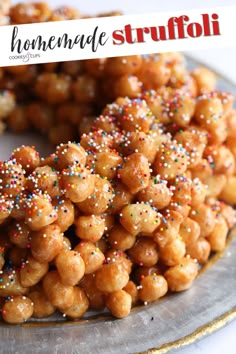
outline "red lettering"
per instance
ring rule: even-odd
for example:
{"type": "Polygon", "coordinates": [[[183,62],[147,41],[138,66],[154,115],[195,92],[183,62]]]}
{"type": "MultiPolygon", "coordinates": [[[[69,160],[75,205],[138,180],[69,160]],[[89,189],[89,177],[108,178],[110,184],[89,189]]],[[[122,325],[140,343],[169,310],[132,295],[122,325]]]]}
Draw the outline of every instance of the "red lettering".
{"type": "Polygon", "coordinates": [[[175,35],[174,22],[176,19],[176,17],[171,17],[168,21],[167,28],[168,26],[169,38],[170,39],[176,39],[175,35]]]}
{"type": "Polygon", "coordinates": [[[159,36],[160,40],[166,40],[167,39],[166,36],[166,30],[165,26],[159,26],[159,36]]]}
{"type": "Polygon", "coordinates": [[[209,36],[211,35],[210,30],[210,26],[209,15],[207,14],[202,14],[203,22],[203,26],[204,36],[209,36]]]}
{"type": "Polygon", "coordinates": [[[215,21],[212,21],[213,29],[213,35],[220,35],[219,22],[217,21],[219,17],[216,13],[214,14],[212,14],[212,19],[215,21]]]}
{"type": "Polygon", "coordinates": [[[136,28],[137,38],[138,43],[146,42],[144,40],[144,28],[136,28]]]}
{"type": "Polygon", "coordinates": [[[123,30],[116,30],[112,33],[113,43],[115,45],[120,45],[124,43],[125,41],[125,39],[123,35],[123,30]]]}
{"type": "Polygon", "coordinates": [[[136,42],[134,40],[133,42],[132,35],[132,30],[131,25],[127,25],[124,27],[125,31],[125,38],[127,43],[132,44],[136,42]]]}
{"type": "Polygon", "coordinates": [[[157,28],[155,27],[150,27],[151,33],[151,37],[153,41],[159,41],[159,38],[157,32],[157,28]]]}
{"type": "Polygon", "coordinates": [[[185,22],[189,21],[189,17],[185,15],[184,15],[182,16],[181,16],[175,19],[176,24],[177,22],[178,32],[178,38],[181,39],[182,39],[186,38],[184,28],[184,24],[185,26],[184,22],[187,21],[185,22]]]}
{"type": "Polygon", "coordinates": [[[200,24],[196,22],[192,23],[187,26],[187,32],[189,36],[194,38],[199,37],[202,35],[202,28],[200,24]]]}

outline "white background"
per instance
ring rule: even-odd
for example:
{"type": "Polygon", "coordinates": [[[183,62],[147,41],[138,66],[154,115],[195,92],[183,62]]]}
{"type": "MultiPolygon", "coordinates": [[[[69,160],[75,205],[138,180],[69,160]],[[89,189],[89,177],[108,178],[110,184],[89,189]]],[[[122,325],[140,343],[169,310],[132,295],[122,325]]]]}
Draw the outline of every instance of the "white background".
{"type": "MultiPolygon", "coordinates": [[[[111,10],[120,10],[124,12],[124,14],[138,14],[162,11],[184,10],[185,9],[204,8],[222,6],[233,6],[236,4],[236,0],[166,0],[120,0],[117,2],[113,2],[109,0],[102,0],[98,1],[94,0],[52,0],[47,2],[52,6],[62,5],[75,6],[83,13],[94,14],[111,10]]],[[[236,321],[234,321],[216,333],[188,347],[175,351],[175,353],[182,354],[223,354],[235,354],[235,345],[236,321]]],[[[228,77],[236,83],[236,44],[235,33],[232,34],[232,39],[235,43],[235,48],[225,49],[214,49],[201,51],[191,52],[191,55],[210,65],[228,77]]],[[[12,1],[16,3],[18,1],[12,1]]]]}

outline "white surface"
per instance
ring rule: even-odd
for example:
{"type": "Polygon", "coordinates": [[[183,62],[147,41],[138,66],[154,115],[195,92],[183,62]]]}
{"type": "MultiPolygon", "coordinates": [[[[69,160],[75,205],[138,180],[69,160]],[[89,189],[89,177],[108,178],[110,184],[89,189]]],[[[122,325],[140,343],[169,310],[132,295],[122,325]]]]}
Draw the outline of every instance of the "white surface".
{"type": "MultiPolygon", "coordinates": [[[[76,7],[85,13],[94,13],[112,10],[120,10],[127,14],[145,13],[163,11],[170,11],[187,9],[223,6],[233,6],[236,2],[235,0],[208,0],[165,0],[167,1],[159,0],[128,0],[119,0],[117,3],[106,0],[99,1],[93,0],[82,1],[78,0],[56,0],[52,1],[48,1],[51,6],[66,4],[76,7]]],[[[235,344],[236,320],[219,331],[190,346],[174,351],[177,354],[223,354],[235,354],[235,344]]],[[[236,45],[235,34],[232,32],[232,39],[235,43],[235,48],[227,49],[217,49],[192,52],[191,54],[202,61],[205,62],[224,74],[236,83],[236,71],[235,67],[236,63],[236,45]]]]}

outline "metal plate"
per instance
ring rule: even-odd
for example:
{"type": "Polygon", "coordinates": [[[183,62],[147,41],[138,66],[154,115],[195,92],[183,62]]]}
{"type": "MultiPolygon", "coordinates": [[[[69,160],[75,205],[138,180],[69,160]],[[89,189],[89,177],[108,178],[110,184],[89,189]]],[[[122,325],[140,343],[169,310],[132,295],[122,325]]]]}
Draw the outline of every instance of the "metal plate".
{"type": "MultiPolygon", "coordinates": [[[[155,303],[133,309],[129,317],[121,320],[114,319],[110,316],[104,315],[91,319],[87,319],[76,322],[65,322],[62,317],[41,321],[27,323],[21,326],[13,326],[1,323],[0,340],[0,353],[21,353],[28,354],[47,353],[54,354],[58,353],[83,354],[120,354],[139,353],[145,351],[152,353],[164,353],[174,348],[191,343],[204,335],[208,334],[221,327],[236,316],[236,237],[231,242],[219,259],[212,259],[202,274],[196,279],[192,288],[187,291],[169,296],[155,303]]],[[[8,157],[12,149],[20,144],[34,144],[38,149],[42,143],[41,151],[50,151],[51,147],[45,144],[43,140],[34,136],[15,136],[8,134],[0,138],[0,158],[8,157]]],[[[218,87],[236,94],[236,89],[233,84],[219,76],[218,87]]],[[[188,60],[190,66],[198,64],[192,60],[188,60]]]]}

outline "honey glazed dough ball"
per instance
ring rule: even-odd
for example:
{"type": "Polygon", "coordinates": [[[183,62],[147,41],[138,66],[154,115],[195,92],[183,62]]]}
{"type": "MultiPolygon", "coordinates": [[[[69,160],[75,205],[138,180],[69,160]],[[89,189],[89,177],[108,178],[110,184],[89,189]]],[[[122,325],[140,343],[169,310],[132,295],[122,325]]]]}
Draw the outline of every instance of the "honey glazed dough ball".
{"type": "Polygon", "coordinates": [[[17,296],[12,299],[8,301],[5,302],[2,309],[2,316],[4,320],[8,323],[14,324],[23,323],[25,322],[32,316],[33,312],[33,304],[32,300],[25,296],[17,296]]]}
{"type": "Polygon", "coordinates": [[[138,292],[138,296],[141,301],[146,302],[152,302],[157,300],[166,294],[168,289],[168,285],[166,280],[163,276],[155,274],[151,275],[149,275],[143,278],[140,283],[140,288],[138,292]]]}
{"type": "Polygon", "coordinates": [[[71,80],[69,76],[62,74],[58,75],[54,73],[43,73],[38,76],[38,77],[35,84],[35,91],[39,98],[40,98],[51,104],[56,104],[61,103],[66,101],[70,98],[70,94],[71,80]]]}
{"type": "Polygon", "coordinates": [[[106,303],[107,308],[109,309],[113,316],[117,318],[121,318],[126,317],[130,313],[132,301],[131,295],[126,292],[123,290],[118,290],[108,295],[108,297],[106,303]]]}
{"type": "Polygon", "coordinates": [[[28,294],[28,296],[32,301],[34,305],[33,312],[33,317],[36,318],[45,318],[50,316],[54,313],[56,309],[55,308],[50,302],[47,298],[43,291],[42,287],[41,286],[39,287],[28,294]]]}
{"type": "Polygon", "coordinates": [[[81,241],[74,249],[74,251],[78,252],[82,258],[84,262],[85,266],[85,274],[89,274],[93,273],[99,269],[102,265],[105,259],[104,255],[98,247],[95,246],[97,245],[89,241],[81,241]]]}
{"type": "Polygon", "coordinates": [[[86,153],[82,146],[80,146],[80,144],[69,143],[67,144],[60,144],[56,151],[56,163],[57,169],[61,170],[65,169],[74,164],[79,164],[81,167],[86,165],[86,153]]]}
{"type": "Polygon", "coordinates": [[[52,224],[32,233],[31,234],[31,252],[34,258],[40,262],[51,262],[59,253],[63,247],[63,235],[58,225],[52,224]]]}
{"type": "Polygon", "coordinates": [[[39,231],[44,227],[51,224],[57,220],[57,214],[51,202],[51,197],[47,194],[33,193],[28,195],[27,199],[25,201],[25,221],[32,231],[39,231]]]}
{"type": "Polygon", "coordinates": [[[55,270],[48,272],[45,276],[42,283],[44,292],[46,296],[49,300],[51,304],[57,308],[62,309],[64,310],[69,308],[73,305],[75,297],[76,293],[75,295],[74,287],[70,285],[64,285],[61,281],[61,279],[59,273],[55,270]]]}
{"type": "Polygon", "coordinates": [[[145,156],[139,153],[133,153],[127,157],[122,165],[118,170],[118,174],[117,177],[120,178],[123,183],[130,189],[131,193],[135,193],[134,194],[148,186],[147,185],[150,177],[149,164],[149,163],[145,156]]]}
{"type": "Polygon", "coordinates": [[[80,203],[86,200],[95,189],[95,185],[96,177],[86,168],[76,164],[75,164],[66,169],[62,170],[61,181],[61,186],[65,192],[64,191],[65,196],[69,199],[74,203],[80,203]]]}
{"type": "Polygon", "coordinates": [[[95,281],[96,286],[100,291],[108,293],[113,293],[114,291],[118,291],[122,289],[128,282],[129,280],[129,276],[127,272],[121,265],[121,264],[115,262],[113,263],[105,264],[96,272],[95,281]]]}
{"type": "Polygon", "coordinates": [[[62,250],[57,256],[55,260],[55,263],[62,282],[63,284],[67,285],[71,285],[73,286],[79,283],[79,282],[83,277],[85,273],[85,265],[83,259],[80,254],[72,250],[62,250]]]}
{"type": "Polygon", "coordinates": [[[30,123],[26,115],[26,107],[23,105],[18,105],[18,106],[14,108],[7,118],[7,124],[10,129],[14,132],[17,133],[21,133],[26,131],[29,130],[30,126],[30,123]]]}
{"type": "MultiPolygon", "coordinates": [[[[113,189],[111,184],[108,180],[104,179],[97,175],[96,176],[92,175],[91,175],[95,180],[93,192],[88,194],[87,198],[77,204],[79,210],[86,214],[92,214],[99,215],[105,212],[108,208],[112,201],[113,197],[113,189]]],[[[90,190],[92,189],[90,186],[90,190]]]]}
{"type": "Polygon", "coordinates": [[[35,260],[32,256],[29,256],[25,263],[21,263],[20,276],[20,281],[22,286],[28,288],[26,287],[31,287],[39,283],[39,282],[44,276],[48,271],[49,267],[47,262],[39,262],[35,260]]]}
{"type": "Polygon", "coordinates": [[[35,3],[26,4],[20,3],[16,5],[11,7],[10,12],[10,17],[12,22],[16,24],[21,24],[39,22],[45,22],[49,20],[51,14],[51,10],[48,5],[44,2],[40,2],[33,4],[35,3]]]}
{"type": "Polygon", "coordinates": [[[133,264],[127,254],[127,253],[120,251],[120,250],[118,251],[111,248],[108,250],[106,250],[105,257],[106,257],[104,263],[106,264],[115,263],[121,266],[122,269],[130,275],[131,273],[133,264]]]}
{"type": "Polygon", "coordinates": [[[56,197],[54,201],[52,203],[57,213],[58,218],[57,219],[54,223],[54,225],[58,225],[62,232],[64,232],[68,230],[70,226],[74,223],[75,215],[75,208],[73,204],[70,200],[65,198],[66,199],[56,197]]]}
{"type": "Polygon", "coordinates": [[[82,317],[89,307],[89,301],[84,291],[84,290],[79,287],[75,287],[74,290],[74,300],[72,305],[68,308],[66,308],[63,312],[63,309],[60,310],[64,313],[64,314],[70,318],[75,319],[82,317]]]}
{"type": "Polygon", "coordinates": [[[24,146],[24,145],[14,150],[12,155],[11,158],[21,165],[24,170],[25,170],[27,174],[33,172],[39,165],[40,161],[40,157],[34,146],[24,146]]]}
{"type": "Polygon", "coordinates": [[[27,118],[30,122],[31,125],[37,130],[43,134],[47,134],[49,129],[53,126],[54,122],[54,118],[55,114],[54,109],[51,105],[43,101],[34,101],[36,102],[31,102],[26,106],[26,110],[25,113],[27,118]]]}
{"type": "Polygon", "coordinates": [[[95,310],[101,310],[105,308],[106,304],[105,305],[106,298],[106,294],[97,289],[96,285],[95,284],[95,273],[91,273],[84,276],[84,277],[80,283],[80,287],[84,290],[89,300],[90,307],[95,310]]]}

